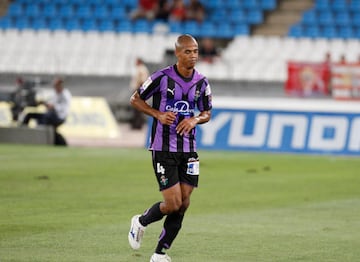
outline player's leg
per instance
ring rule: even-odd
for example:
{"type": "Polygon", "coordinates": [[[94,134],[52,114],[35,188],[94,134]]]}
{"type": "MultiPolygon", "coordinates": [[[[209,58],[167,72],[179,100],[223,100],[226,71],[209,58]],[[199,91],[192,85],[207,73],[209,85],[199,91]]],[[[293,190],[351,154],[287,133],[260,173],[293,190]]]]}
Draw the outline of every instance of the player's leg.
{"type": "MultiPolygon", "coordinates": [[[[197,153],[193,152],[184,154],[177,160],[181,162],[178,166],[179,180],[180,182],[181,200],[173,200],[173,202],[178,201],[177,203],[181,203],[178,208],[175,203],[174,208],[170,214],[168,214],[165,220],[163,229],[160,235],[157,247],[154,254],[151,258],[150,262],[163,261],[172,261],[165,253],[166,250],[170,248],[173,242],[177,236],[182,226],[183,219],[186,211],[190,204],[190,197],[193,190],[198,184],[199,166],[199,162],[197,153]]],[[[165,199],[167,196],[163,194],[165,199]]],[[[167,197],[171,199],[171,195],[167,197]]]]}
{"type": "Polygon", "coordinates": [[[182,201],[180,207],[176,210],[167,215],[165,220],[163,229],[160,235],[157,247],[156,248],[155,253],[160,254],[165,254],[165,250],[170,248],[182,226],[182,222],[186,211],[190,204],[190,196],[193,190],[193,186],[186,184],[180,184],[181,194],[182,201]]]}
{"type": "Polygon", "coordinates": [[[182,201],[181,190],[178,176],[176,159],[170,152],[152,152],[153,156],[153,165],[160,191],[162,192],[163,197],[163,201],[156,203],[148,209],[141,215],[134,216],[131,221],[131,226],[128,237],[130,246],[134,249],[140,248],[141,241],[147,225],[160,220],[166,215],[180,208],[182,201]]]}

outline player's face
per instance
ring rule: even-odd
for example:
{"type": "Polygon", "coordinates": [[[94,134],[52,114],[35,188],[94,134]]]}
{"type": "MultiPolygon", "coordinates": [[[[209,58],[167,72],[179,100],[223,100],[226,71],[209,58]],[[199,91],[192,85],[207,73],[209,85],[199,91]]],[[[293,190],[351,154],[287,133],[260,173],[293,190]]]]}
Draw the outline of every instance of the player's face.
{"type": "Polygon", "coordinates": [[[177,53],[178,62],[183,66],[188,69],[190,69],[194,68],[196,63],[198,59],[198,46],[196,42],[190,41],[181,46],[183,47],[179,49],[177,53]]]}

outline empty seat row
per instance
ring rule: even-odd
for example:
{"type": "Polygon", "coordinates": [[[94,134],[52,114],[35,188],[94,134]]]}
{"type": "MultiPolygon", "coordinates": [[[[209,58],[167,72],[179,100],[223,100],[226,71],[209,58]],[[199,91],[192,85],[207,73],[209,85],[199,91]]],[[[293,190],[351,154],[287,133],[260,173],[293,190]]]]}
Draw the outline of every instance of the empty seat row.
{"type": "MultiPolygon", "coordinates": [[[[7,30],[0,33],[0,72],[47,74],[92,75],[117,76],[131,76],[131,67],[136,57],[141,57],[146,62],[159,64],[164,62],[164,55],[168,49],[173,49],[177,34],[134,34],[126,33],[116,34],[112,32],[101,33],[97,32],[65,31],[59,30],[54,32],[48,31],[30,31],[7,30]]],[[[220,58],[214,63],[199,62],[196,67],[211,79],[258,81],[285,81],[287,76],[287,61],[318,62],[324,61],[326,52],[331,53],[334,62],[339,61],[343,55],[350,62],[356,62],[360,57],[360,41],[355,39],[325,39],[265,37],[258,36],[254,37],[242,36],[236,36],[221,53],[220,58]]]]}
{"type": "Polygon", "coordinates": [[[297,24],[291,27],[288,34],[289,36],[299,38],[299,37],[320,38],[330,38],[328,39],[337,38],[350,39],[354,38],[360,39],[360,26],[355,27],[347,26],[335,26],[331,25],[327,26],[307,25],[297,24]]]}

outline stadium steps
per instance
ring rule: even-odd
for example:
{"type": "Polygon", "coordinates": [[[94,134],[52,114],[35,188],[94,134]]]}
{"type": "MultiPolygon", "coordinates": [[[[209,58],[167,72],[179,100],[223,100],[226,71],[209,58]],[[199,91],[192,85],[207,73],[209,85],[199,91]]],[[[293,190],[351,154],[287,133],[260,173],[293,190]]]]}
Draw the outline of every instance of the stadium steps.
{"type": "Polygon", "coordinates": [[[313,0],[301,0],[303,1],[295,0],[280,0],[277,9],[267,14],[266,14],[264,23],[260,25],[254,27],[253,31],[253,35],[274,36],[286,36],[290,25],[295,23],[300,20],[303,12],[313,6],[314,2],[313,0]]]}
{"type": "Polygon", "coordinates": [[[1,0],[0,3],[0,17],[4,16],[7,12],[7,11],[9,4],[10,1],[6,0],[1,0]]]}

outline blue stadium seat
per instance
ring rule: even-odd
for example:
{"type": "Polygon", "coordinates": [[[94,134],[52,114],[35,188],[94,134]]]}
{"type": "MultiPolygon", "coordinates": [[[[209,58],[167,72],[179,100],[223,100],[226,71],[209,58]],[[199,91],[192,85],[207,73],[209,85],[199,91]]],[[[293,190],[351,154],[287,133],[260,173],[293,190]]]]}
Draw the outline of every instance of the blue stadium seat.
{"type": "Polygon", "coordinates": [[[242,9],[233,9],[229,11],[229,14],[227,20],[235,24],[242,24],[247,23],[247,17],[245,11],[242,9]]]}
{"type": "Polygon", "coordinates": [[[237,24],[233,26],[234,35],[248,35],[250,34],[250,30],[248,25],[244,24],[237,24]]]}
{"type": "Polygon", "coordinates": [[[223,4],[222,0],[208,0],[206,3],[207,6],[211,9],[222,9],[223,4]]]}
{"type": "Polygon", "coordinates": [[[275,0],[260,0],[260,5],[263,10],[268,10],[266,11],[273,10],[275,9],[277,5],[277,1],[275,0]]]}
{"type": "Polygon", "coordinates": [[[29,4],[25,6],[24,13],[25,16],[30,17],[37,17],[41,14],[41,10],[40,6],[35,3],[31,4],[29,4]]]}
{"type": "Polygon", "coordinates": [[[356,27],[360,27],[360,12],[358,12],[354,14],[352,18],[352,25],[356,27]]]}
{"type": "Polygon", "coordinates": [[[347,11],[348,9],[348,5],[346,1],[344,0],[333,0],[331,4],[331,6],[332,10],[337,11],[347,11]]]}
{"type": "Polygon", "coordinates": [[[318,24],[318,20],[317,13],[314,9],[310,9],[310,10],[305,11],[302,16],[302,24],[306,25],[307,26],[312,25],[316,25],[318,24]]]}
{"type": "Polygon", "coordinates": [[[38,17],[33,19],[31,24],[31,28],[35,30],[43,30],[47,29],[49,25],[48,26],[48,22],[46,18],[38,17]]]}
{"type": "Polygon", "coordinates": [[[302,28],[301,24],[296,24],[291,26],[288,32],[288,36],[292,37],[297,38],[303,37],[304,33],[303,26],[302,28]]]}
{"type": "Polygon", "coordinates": [[[115,26],[115,31],[119,33],[128,32],[132,32],[133,24],[128,20],[121,20],[123,21],[119,21],[115,26]]]}
{"type": "Polygon", "coordinates": [[[47,5],[43,7],[42,16],[43,16],[47,18],[54,18],[58,15],[58,11],[56,5],[51,4],[47,4],[47,5]]]}
{"type": "Polygon", "coordinates": [[[152,29],[151,22],[145,19],[139,19],[133,22],[132,32],[135,33],[141,32],[146,33],[151,33],[152,31],[152,29]]]}
{"type": "Polygon", "coordinates": [[[240,0],[224,0],[223,4],[221,5],[224,9],[224,7],[230,10],[239,9],[241,9],[242,5],[242,1],[240,0]]]}
{"type": "Polygon", "coordinates": [[[108,6],[100,5],[95,5],[94,7],[93,16],[97,19],[102,19],[109,18],[109,15],[110,13],[107,7],[108,6]]]}
{"type": "Polygon", "coordinates": [[[14,27],[19,30],[22,30],[31,28],[31,22],[29,18],[25,17],[19,17],[21,18],[17,18],[14,22],[14,27]]]}
{"type": "Polygon", "coordinates": [[[13,19],[8,16],[4,16],[0,18],[0,28],[2,29],[6,29],[4,30],[14,27],[14,23],[13,19]]]}
{"type": "Polygon", "coordinates": [[[335,21],[334,22],[334,17],[332,13],[333,12],[327,11],[322,11],[319,15],[318,20],[320,25],[326,26],[330,25],[334,25],[335,21]]]}
{"type": "Polygon", "coordinates": [[[230,39],[230,38],[234,37],[234,30],[230,23],[219,23],[217,29],[217,34],[218,38],[230,39]]]}
{"type": "Polygon", "coordinates": [[[321,36],[324,36],[322,37],[330,39],[337,38],[338,34],[337,30],[335,26],[326,26],[322,28],[321,36]]]}
{"type": "Polygon", "coordinates": [[[74,17],[75,13],[74,9],[72,5],[60,5],[58,15],[62,18],[70,19],[74,17]]]}
{"type": "Polygon", "coordinates": [[[259,10],[260,12],[261,8],[260,3],[259,4],[258,0],[247,0],[243,2],[243,6],[245,9],[252,10],[259,10]]]}
{"type": "Polygon", "coordinates": [[[223,9],[215,9],[211,11],[209,15],[209,20],[216,22],[222,21],[226,21],[228,18],[228,14],[227,10],[223,9]]]}
{"type": "Polygon", "coordinates": [[[88,19],[84,19],[81,24],[82,28],[82,30],[86,32],[89,31],[94,31],[98,30],[98,24],[96,20],[91,18],[86,18],[88,19]]]}
{"type": "Polygon", "coordinates": [[[203,23],[199,25],[199,29],[198,36],[201,37],[210,37],[212,38],[217,36],[217,33],[216,26],[213,22],[205,21],[203,23]]]}
{"type": "Polygon", "coordinates": [[[62,18],[55,18],[51,19],[48,23],[48,27],[51,31],[60,30],[64,29],[65,25],[64,26],[64,22],[62,18]]]}
{"type": "Polygon", "coordinates": [[[330,0],[316,0],[315,3],[315,9],[318,11],[324,11],[324,10],[326,11],[331,10],[331,4],[330,0]]]}
{"type": "Polygon", "coordinates": [[[8,14],[11,16],[20,17],[24,14],[24,9],[22,4],[17,2],[15,2],[11,4],[8,10],[8,14]]]}
{"type": "Polygon", "coordinates": [[[64,24],[64,29],[68,31],[79,31],[77,30],[81,31],[82,30],[82,26],[80,20],[76,18],[71,18],[73,19],[67,19],[64,24]]]}
{"type": "Polygon", "coordinates": [[[350,13],[346,11],[338,11],[340,12],[336,12],[334,16],[335,24],[339,26],[347,26],[345,27],[351,26],[352,22],[351,20],[350,13]]]}
{"type": "Polygon", "coordinates": [[[247,22],[252,25],[257,24],[259,24],[263,22],[263,20],[264,20],[262,11],[253,9],[254,10],[250,10],[247,14],[247,22]]]}
{"type": "Polygon", "coordinates": [[[340,27],[338,31],[338,37],[345,39],[348,39],[355,38],[355,34],[352,28],[350,27],[340,27]]]}
{"type": "Polygon", "coordinates": [[[305,36],[308,37],[313,38],[317,38],[321,36],[321,32],[319,27],[317,26],[307,26],[309,27],[305,27],[305,36]]]}
{"type": "Polygon", "coordinates": [[[177,21],[169,21],[169,29],[170,33],[179,33],[183,32],[183,27],[181,26],[183,26],[181,22],[177,21]]]}
{"type": "Polygon", "coordinates": [[[196,36],[200,35],[201,34],[200,30],[199,25],[196,21],[185,21],[183,25],[183,29],[184,33],[190,34],[196,36]]]}
{"type": "Polygon", "coordinates": [[[83,5],[76,8],[75,12],[75,16],[78,18],[83,19],[91,18],[93,15],[91,7],[87,5],[83,5]]]}
{"type": "Polygon", "coordinates": [[[350,10],[352,10],[354,12],[360,12],[360,0],[352,0],[349,4],[349,6],[348,6],[350,10]]]}
{"type": "Polygon", "coordinates": [[[98,29],[102,32],[116,31],[115,30],[115,26],[114,22],[110,19],[104,19],[99,22],[99,26],[98,29]]]}
{"type": "Polygon", "coordinates": [[[109,15],[112,19],[123,20],[127,19],[127,14],[125,8],[122,6],[113,6],[115,7],[110,8],[109,15]]]}

